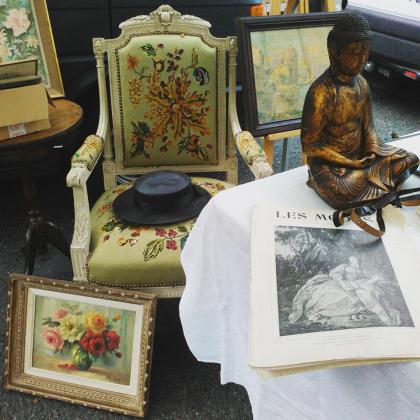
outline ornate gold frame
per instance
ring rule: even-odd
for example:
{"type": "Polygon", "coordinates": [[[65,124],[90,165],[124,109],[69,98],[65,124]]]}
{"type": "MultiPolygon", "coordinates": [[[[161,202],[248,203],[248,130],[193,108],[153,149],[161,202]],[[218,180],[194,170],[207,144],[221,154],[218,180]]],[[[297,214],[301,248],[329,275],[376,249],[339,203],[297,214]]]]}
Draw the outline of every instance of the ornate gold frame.
{"type": "Polygon", "coordinates": [[[65,95],[55,46],[47,7],[46,0],[32,0],[33,9],[38,26],[39,34],[44,54],[45,66],[48,72],[50,83],[48,90],[50,97],[55,98],[64,97],[65,95]]]}
{"type": "Polygon", "coordinates": [[[105,288],[83,283],[76,283],[16,274],[11,274],[9,280],[7,314],[7,327],[6,331],[7,341],[5,352],[4,384],[6,389],[13,390],[82,405],[138,417],[144,417],[147,411],[150,376],[156,300],[153,295],[113,288],[105,288]],[[24,363],[26,348],[26,325],[29,289],[40,289],[115,301],[125,302],[143,306],[142,334],[140,346],[140,356],[138,378],[138,385],[136,395],[130,395],[86,386],[71,384],[65,382],[25,373],[24,368],[24,363]]]}

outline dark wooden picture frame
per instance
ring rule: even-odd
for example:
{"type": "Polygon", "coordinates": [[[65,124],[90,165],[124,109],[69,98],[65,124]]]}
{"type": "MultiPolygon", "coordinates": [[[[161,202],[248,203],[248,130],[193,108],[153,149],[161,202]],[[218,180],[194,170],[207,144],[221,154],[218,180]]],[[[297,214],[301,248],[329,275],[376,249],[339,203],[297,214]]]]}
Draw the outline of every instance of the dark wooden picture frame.
{"type": "MultiPolygon", "coordinates": [[[[259,114],[256,82],[259,76],[255,74],[251,34],[256,32],[277,31],[284,31],[311,28],[324,28],[328,29],[334,25],[337,20],[344,12],[334,12],[332,13],[318,13],[291,15],[255,17],[242,17],[236,19],[236,30],[238,39],[239,55],[239,60],[241,67],[241,73],[243,88],[243,99],[245,114],[245,127],[249,131],[256,137],[281,132],[299,129],[301,126],[301,117],[296,115],[291,118],[277,119],[266,121],[259,121],[259,114]]],[[[310,83],[320,75],[318,74],[304,84],[309,88],[310,83]]],[[[324,62],[327,49],[326,38],[321,40],[323,46],[325,41],[324,62]]],[[[277,43],[281,43],[282,39],[278,39],[277,43]]],[[[328,66],[329,65],[325,65],[325,70],[328,66]]]]}

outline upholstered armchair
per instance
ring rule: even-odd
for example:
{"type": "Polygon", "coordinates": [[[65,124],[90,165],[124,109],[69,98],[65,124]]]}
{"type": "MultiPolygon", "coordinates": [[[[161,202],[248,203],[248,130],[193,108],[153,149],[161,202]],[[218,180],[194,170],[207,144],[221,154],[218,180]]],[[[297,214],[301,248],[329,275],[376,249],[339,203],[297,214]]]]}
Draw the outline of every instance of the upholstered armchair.
{"type": "Polygon", "coordinates": [[[72,159],[71,169],[67,177],[67,185],[73,188],[75,215],[74,233],[71,248],[71,255],[75,280],[93,282],[101,285],[136,288],[155,293],[159,297],[177,297],[182,293],[185,280],[179,258],[181,250],[195,221],[189,220],[169,226],[131,226],[116,217],[112,211],[112,202],[117,195],[131,187],[132,183],[117,183],[117,179],[140,175],[158,169],[176,169],[190,174],[193,182],[203,187],[213,195],[237,183],[237,165],[235,137],[241,154],[257,178],[272,174],[262,150],[249,133],[242,133],[237,120],[235,91],[236,37],[216,38],[209,33],[210,24],[200,18],[181,14],[165,4],[149,15],[135,17],[120,24],[121,34],[115,39],[94,38],[93,45],[97,63],[100,103],[100,118],[96,134],[88,136],[72,159]],[[102,153],[105,191],[90,210],[86,182],[102,153]],[[231,120],[226,115],[226,75],[227,57],[229,69],[231,120]],[[225,173],[226,181],[193,175],[207,173],[225,173]],[[105,72],[105,54],[108,65],[111,119],[108,110],[108,97],[105,72]]]}

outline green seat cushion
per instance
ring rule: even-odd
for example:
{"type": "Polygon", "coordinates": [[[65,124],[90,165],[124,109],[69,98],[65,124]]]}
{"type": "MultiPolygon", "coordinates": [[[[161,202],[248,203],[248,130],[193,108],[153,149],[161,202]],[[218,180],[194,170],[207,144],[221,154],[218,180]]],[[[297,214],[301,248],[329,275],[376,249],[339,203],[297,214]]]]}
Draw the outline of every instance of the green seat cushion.
{"type": "MultiPolygon", "coordinates": [[[[91,211],[91,248],[87,263],[87,276],[89,281],[104,285],[135,288],[142,287],[176,286],[185,284],[184,273],[180,263],[180,253],[194,224],[195,218],[171,225],[160,226],[131,226],[118,219],[112,211],[112,203],[116,196],[132,186],[131,182],[128,184],[120,185],[103,193],[91,211]]],[[[229,183],[210,178],[197,178],[192,178],[192,182],[206,189],[213,196],[222,190],[233,186],[229,183]]]]}

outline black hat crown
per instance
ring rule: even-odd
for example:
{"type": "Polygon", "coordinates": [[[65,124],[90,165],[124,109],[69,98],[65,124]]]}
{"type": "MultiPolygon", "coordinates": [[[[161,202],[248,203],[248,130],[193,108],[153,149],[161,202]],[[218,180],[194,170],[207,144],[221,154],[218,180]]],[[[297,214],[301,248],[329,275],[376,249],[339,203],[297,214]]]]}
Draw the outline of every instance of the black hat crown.
{"type": "Polygon", "coordinates": [[[186,174],[176,171],[168,171],[157,171],[146,174],[137,179],[133,187],[120,194],[113,202],[113,211],[119,218],[128,223],[134,225],[161,225],[174,223],[197,217],[211,197],[207,191],[191,182],[190,178],[186,174]]]}

